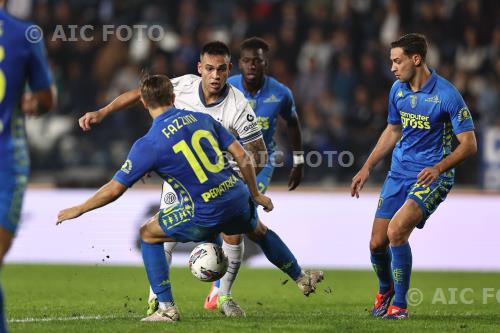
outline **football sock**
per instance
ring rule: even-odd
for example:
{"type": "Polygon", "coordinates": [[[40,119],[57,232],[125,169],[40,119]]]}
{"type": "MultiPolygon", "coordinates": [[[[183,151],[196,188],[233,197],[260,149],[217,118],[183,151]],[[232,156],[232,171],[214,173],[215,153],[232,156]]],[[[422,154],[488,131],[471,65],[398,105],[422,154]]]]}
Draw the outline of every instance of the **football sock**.
{"type": "MultiPolygon", "coordinates": [[[[165,255],[167,262],[168,266],[170,267],[172,263],[172,253],[175,248],[177,244],[177,242],[165,242],[164,245],[164,249],[165,255]]],[[[156,298],[156,294],[155,294],[150,285],[149,292],[148,302],[152,301],[151,300],[156,298]]]]}
{"type": "Polygon", "coordinates": [[[172,302],[173,298],[171,290],[171,286],[169,278],[169,268],[164,252],[164,248],[162,243],[153,244],[147,243],[141,240],[141,250],[144,264],[150,285],[160,302],[172,302]]]}
{"type": "Polygon", "coordinates": [[[289,249],[276,233],[275,233],[269,228],[266,233],[262,239],[258,239],[256,242],[261,248],[268,260],[272,263],[282,271],[291,277],[294,281],[298,279],[301,275],[301,268],[298,264],[296,259],[289,249]]]}
{"type": "MultiPolygon", "coordinates": [[[[214,294],[209,296],[211,297],[218,293],[218,288],[219,290],[221,282],[222,281],[218,280],[214,282],[213,283],[213,284],[215,288],[212,293],[212,294],[214,294]]],[[[218,234],[215,239],[214,242],[215,243],[222,247],[223,245],[223,240],[220,234],[218,234]]],[[[243,246],[242,248],[242,254],[243,252],[243,246]]]]}
{"type": "Polygon", "coordinates": [[[395,294],[393,305],[406,310],[407,306],[406,295],[409,288],[412,265],[412,256],[411,249],[409,243],[404,244],[399,246],[391,246],[392,258],[392,271],[394,284],[395,294]]]}
{"type": "Polygon", "coordinates": [[[391,260],[391,252],[388,246],[387,248],[375,252],[371,252],[371,262],[374,270],[378,278],[379,282],[379,292],[382,294],[386,293],[390,289],[392,281],[391,260]]]}
{"type": "Polygon", "coordinates": [[[170,307],[175,305],[176,304],[172,301],[170,302],[159,302],[159,309],[162,310],[166,310],[170,307]]]}
{"type": "Polygon", "coordinates": [[[1,287],[0,288],[0,333],[7,333],[7,329],[6,324],[4,310],[3,297],[3,293],[1,287]]]}
{"type": "Polygon", "coordinates": [[[243,240],[237,245],[233,245],[223,242],[222,248],[224,252],[228,258],[228,268],[226,273],[220,280],[220,287],[219,285],[221,295],[227,295],[231,294],[231,289],[240,267],[243,258],[244,248],[244,244],[243,240]]]}
{"type": "Polygon", "coordinates": [[[165,242],[163,246],[164,246],[164,250],[166,259],[169,266],[170,267],[172,263],[172,254],[177,244],[177,242],[165,242]]]}

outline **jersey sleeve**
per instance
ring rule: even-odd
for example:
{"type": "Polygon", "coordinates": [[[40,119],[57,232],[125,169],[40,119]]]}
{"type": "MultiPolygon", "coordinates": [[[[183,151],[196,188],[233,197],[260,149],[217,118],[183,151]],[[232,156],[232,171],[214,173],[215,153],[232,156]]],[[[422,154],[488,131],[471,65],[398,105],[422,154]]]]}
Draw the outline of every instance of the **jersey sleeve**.
{"type": "Polygon", "coordinates": [[[454,87],[445,102],[445,111],[449,113],[453,131],[456,135],[467,131],[471,131],[475,128],[471,114],[465,102],[459,92],[455,88],[454,87]]]}
{"type": "Polygon", "coordinates": [[[227,149],[236,139],[227,129],[222,126],[222,124],[212,119],[217,136],[218,144],[219,142],[219,147],[223,150],[227,150],[227,149]]]}
{"type": "Polygon", "coordinates": [[[288,121],[292,119],[296,119],[297,115],[296,108],[293,96],[290,90],[291,89],[286,88],[283,104],[279,114],[284,119],[288,121]]]}
{"type": "Polygon", "coordinates": [[[257,118],[253,110],[247,100],[242,97],[245,100],[237,104],[237,109],[235,115],[235,120],[233,124],[233,128],[236,132],[242,144],[245,144],[256,140],[262,137],[262,133],[258,124],[257,118]]]}
{"type": "MultiPolygon", "coordinates": [[[[29,52],[28,69],[28,82],[29,86],[32,91],[37,91],[47,89],[51,86],[52,82],[52,78],[47,58],[46,51],[43,40],[40,35],[39,42],[28,43],[29,52]]],[[[40,33],[35,29],[29,32],[33,33],[40,33]]],[[[39,38],[34,38],[37,40],[39,38]]]]}
{"type": "Polygon", "coordinates": [[[398,81],[396,81],[391,88],[389,95],[388,108],[388,116],[387,120],[388,124],[397,125],[401,124],[401,118],[400,114],[397,109],[396,102],[396,98],[398,98],[397,94],[401,94],[400,98],[401,96],[402,98],[402,92],[399,86],[398,81]]]}
{"type": "Polygon", "coordinates": [[[130,187],[143,176],[148,172],[154,170],[156,162],[156,151],[153,146],[147,138],[143,137],[136,141],[132,147],[125,162],[119,171],[112,178],[125,186],[130,187]]]}

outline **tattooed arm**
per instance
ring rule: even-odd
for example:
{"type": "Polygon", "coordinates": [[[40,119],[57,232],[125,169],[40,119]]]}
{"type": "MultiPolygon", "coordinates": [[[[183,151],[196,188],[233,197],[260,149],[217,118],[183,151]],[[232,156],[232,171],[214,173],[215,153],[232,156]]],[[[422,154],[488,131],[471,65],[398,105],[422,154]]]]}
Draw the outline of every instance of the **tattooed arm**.
{"type": "Polygon", "coordinates": [[[266,147],[262,135],[259,138],[250,142],[243,144],[244,148],[251,156],[253,160],[255,167],[255,173],[258,174],[263,168],[266,164],[268,160],[268,155],[266,147]]]}

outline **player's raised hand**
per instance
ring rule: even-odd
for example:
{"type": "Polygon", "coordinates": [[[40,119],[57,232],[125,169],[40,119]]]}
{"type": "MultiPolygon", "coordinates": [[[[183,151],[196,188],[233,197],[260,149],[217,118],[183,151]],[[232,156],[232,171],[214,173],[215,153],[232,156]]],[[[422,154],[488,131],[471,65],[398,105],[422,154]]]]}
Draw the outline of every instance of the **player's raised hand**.
{"type": "Polygon", "coordinates": [[[105,117],[105,112],[101,111],[103,110],[97,110],[99,111],[88,112],[84,114],[80,119],[79,117],[79,125],[83,131],[87,131],[91,130],[91,125],[94,124],[100,123],[105,117]]]}
{"type": "Polygon", "coordinates": [[[356,196],[356,198],[359,198],[359,193],[362,189],[365,183],[369,176],[369,170],[365,168],[363,168],[353,177],[351,185],[351,195],[352,197],[356,196]]]}
{"type": "Polygon", "coordinates": [[[258,196],[254,197],[254,200],[257,205],[259,205],[263,206],[264,210],[264,211],[268,212],[272,211],[274,207],[272,202],[270,198],[264,195],[260,194],[258,196]]]}
{"type": "Polygon", "coordinates": [[[61,210],[58,214],[58,218],[56,224],[57,225],[61,224],[63,221],[76,218],[82,215],[83,212],[79,206],[75,206],[67,209],[61,210]]]}
{"type": "Polygon", "coordinates": [[[288,190],[291,191],[298,187],[304,175],[303,164],[297,164],[297,165],[293,167],[290,173],[289,177],[288,186],[288,190]]]}
{"type": "Polygon", "coordinates": [[[436,167],[425,167],[417,176],[417,180],[418,184],[425,186],[429,186],[439,177],[440,173],[439,169],[436,167]]]}

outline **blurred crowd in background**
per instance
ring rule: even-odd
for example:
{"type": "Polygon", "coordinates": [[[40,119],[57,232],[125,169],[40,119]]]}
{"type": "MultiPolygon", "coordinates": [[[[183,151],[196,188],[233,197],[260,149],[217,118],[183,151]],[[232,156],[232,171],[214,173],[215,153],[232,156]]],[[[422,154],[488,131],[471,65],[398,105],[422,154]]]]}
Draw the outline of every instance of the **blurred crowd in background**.
{"type": "MultiPolygon", "coordinates": [[[[487,127],[500,128],[500,2],[496,0],[438,0],[432,1],[400,0],[329,0],[287,1],[257,0],[253,1],[93,0],[14,0],[8,6],[14,14],[33,21],[43,29],[51,65],[59,91],[58,111],[46,118],[28,122],[34,180],[54,180],[65,185],[89,185],[108,177],[122,164],[131,143],[146,131],[150,123],[149,116],[138,107],[112,116],[88,133],[82,133],[77,124],[77,119],[86,112],[99,109],[121,93],[136,87],[143,72],[164,73],[172,77],[195,72],[201,45],[215,39],[226,42],[232,50],[233,74],[238,73],[239,43],[246,38],[254,35],[264,38],[271,46],[270,74],[290,88],[294,95],[302,126],[305,151],[351,151],[356,159],[350,168],[342,168],[337,163],[330,169],[325,162],[316,169],[306,169],[305,181],[317,184],[348,183],[366,158],[386,124],[387,96],[394,77],[390,71],[389,44],[406,32],[425,33],[430,43],[427,59],[429,65],[458,88],[472,112],[476,124],[480,145],[482,132],[487,127]],[[106,42],[102,40],[102,25],[161,25],[166,33],[160,41],[153,41],[135,34],[130,41],[121,41],[112,34],[106,42]],[[53,35],[58,25],[67,26],[94,25],[92,41],[65,41],[53,35]]],[[[459,167],[456,180],[460,184],[482,186],[482,158],[480,152],[476,158],[459,167]]],[[[284,126],[278,133],[278,149],[289,152],[284,126]]],[[[388,166],[389,158],[373,174],[373,181],[382,181],[388,166]]],[[[289,168],[277,168],[274,178],[279,181],[287,178],[289,168]]]]}

